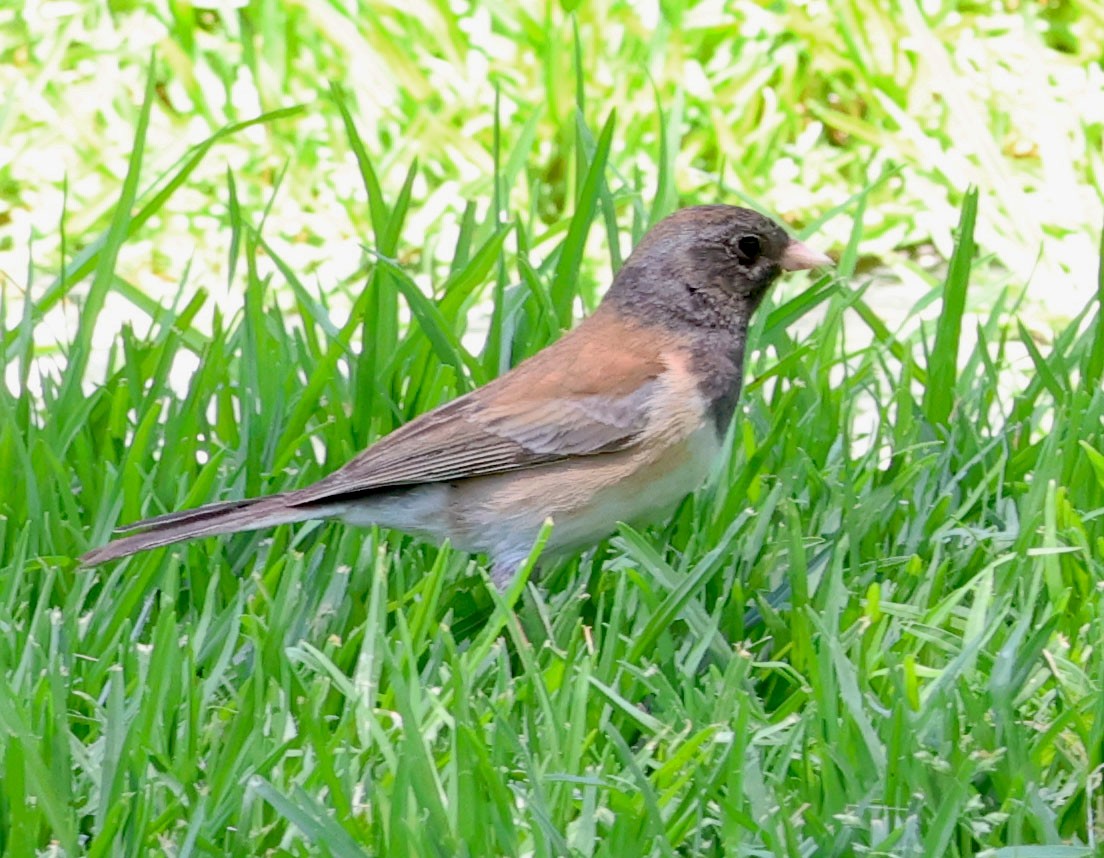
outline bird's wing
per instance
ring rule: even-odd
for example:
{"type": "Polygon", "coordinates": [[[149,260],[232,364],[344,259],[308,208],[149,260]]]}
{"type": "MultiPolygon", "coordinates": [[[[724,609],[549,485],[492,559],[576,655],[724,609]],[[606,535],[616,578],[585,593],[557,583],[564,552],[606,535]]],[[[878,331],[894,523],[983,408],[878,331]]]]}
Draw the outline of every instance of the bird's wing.
{"type": "Polygon", "coordinates": [[[311,504],[347,495],[412,484],[444,482],[534,467],[576,456],[592,455],[626,449],[646,430],[648,390],[646,386],[633,395],[616,401],[595,397],[535,404],[522,411],[518,402],[514,407],[481,408],[465,399],[435,411],[384,438],[336,472],[316,484],[294,493],[290,499],[294,505],[311,504]]]}
{"type": "Polygon", "coordinates": [[[427,413],[385,437],[328,477],[287,497],[292,505],[307,505],[386,488],[433,482],[444,482],[523,469],[575,457],[608,453],[632,447],[646,432],[666,366],[658,354],[592,361],[593,337],[581,336],[568,345],[569,336],[498,380],[427,413]],[[613,372],[618,384],[601,383],[593,376],[613,372]],[[571,357],[570,366],[556,358],[571,357]],[[591,373],[580,368],[589,366],[596,367],[591,373]]]}

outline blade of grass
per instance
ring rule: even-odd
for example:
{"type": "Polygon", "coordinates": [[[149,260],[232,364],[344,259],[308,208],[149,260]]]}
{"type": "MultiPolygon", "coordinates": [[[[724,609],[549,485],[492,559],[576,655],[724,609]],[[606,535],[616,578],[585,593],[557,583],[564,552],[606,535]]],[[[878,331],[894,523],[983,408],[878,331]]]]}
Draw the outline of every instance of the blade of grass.
{"type": "Polygon", "coordinates": [[[957,378],[960,336],[972,261],[975,250],[974,233],[978,207],[978,190],[972,187],[967,193],[962,206],[955,249],[950,264],[943,290],[943,307],[938,320],[935,340],[928,366],[929,378],[925,389],[922,406],[929,422],[935,425],[947,425],[958,391],[957,378]]]}

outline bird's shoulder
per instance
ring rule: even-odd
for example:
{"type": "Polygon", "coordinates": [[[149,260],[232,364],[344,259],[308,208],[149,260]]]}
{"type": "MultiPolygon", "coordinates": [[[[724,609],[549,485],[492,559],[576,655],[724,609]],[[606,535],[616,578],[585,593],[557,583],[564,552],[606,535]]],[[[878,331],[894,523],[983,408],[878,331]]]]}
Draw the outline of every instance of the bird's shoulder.
{"type": "Polygon", "coordinates": [[[675,337],[599,311],[565,336],[494,381],[421,416],[389,434],[327,478],[296,494],[297,503],[314,503],[349,494],[418,483],[450,481],[539,466],[571,457],[616,452],[647,441],[654,436],[686,431],[702,414],[685,350],[675,337]]]}

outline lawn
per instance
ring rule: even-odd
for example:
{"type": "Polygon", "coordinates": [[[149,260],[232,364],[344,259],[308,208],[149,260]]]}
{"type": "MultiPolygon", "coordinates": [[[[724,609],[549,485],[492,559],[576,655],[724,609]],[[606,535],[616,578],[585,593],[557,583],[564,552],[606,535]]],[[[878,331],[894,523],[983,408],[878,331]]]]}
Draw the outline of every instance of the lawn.
{"type": "Polygon", "coordinates": [[[841,0],[797,4],[329,2],[135,0],[0,6],[0,330],[5,385],[0,403],[0,851],[11,856],[486,856],[1096,856],[1104,835],[1104,246],[1104,4],[1090,0],[1032,4],[841,0]],[[503,372],[589,312],[644,229],[679,205],[721,201],[755,205],[840,261],[830,275],[788,277],[754,320],[746,387],[721,467],[663,528],[622,529],[604,545],[498,595],[481,559],[430,547],[402,535],[319,523],[191,543],[90,570],[75,561],[119,525],[168,510],[306,485],[405,421],[503,372]]]}

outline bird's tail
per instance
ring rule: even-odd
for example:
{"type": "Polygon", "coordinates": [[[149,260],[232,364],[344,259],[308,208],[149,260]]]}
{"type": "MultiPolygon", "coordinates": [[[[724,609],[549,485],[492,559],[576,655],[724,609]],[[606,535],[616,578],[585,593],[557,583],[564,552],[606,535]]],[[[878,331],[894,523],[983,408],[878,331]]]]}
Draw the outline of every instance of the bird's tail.
{"type": "Polygon", "coordinates": [[[317,507],[291,505],[288,495],[279,494],[265,497],[217,503],[146,519],[121,528],[120,532],[133,532],[86,553],[81,559],[82,565],[95,565],[142,551],[192,539],[264,528],[322,517],[326,514],[317,507]]]}

